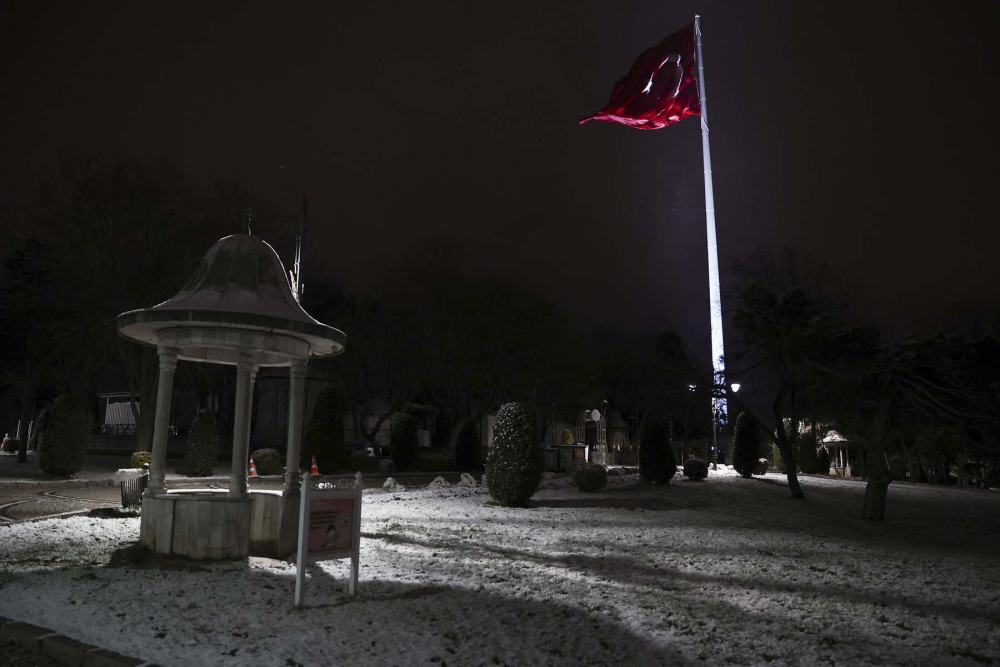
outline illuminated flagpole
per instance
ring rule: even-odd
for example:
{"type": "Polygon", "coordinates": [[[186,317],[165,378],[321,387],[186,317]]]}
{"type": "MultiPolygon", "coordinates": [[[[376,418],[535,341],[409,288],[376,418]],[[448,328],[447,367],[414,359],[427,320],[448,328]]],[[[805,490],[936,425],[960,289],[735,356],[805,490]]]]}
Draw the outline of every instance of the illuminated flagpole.
{"type": "Polygon", "coordinates": [[[702,136],[706,210],[706,218],[710,303],[712,360],[713,366],[712,415],[713,439],[713,467],[717,468],[718,457],[717,428],[718,415],[727,413],[727,408],[724,398],[717,399],[715,387],[724,386],[725,355],[724,351],[721,298],[712,175],[704,68],[700,24],[700,15],[695,15],[696,52],[698,68],[698,87],[700,99],[700,113],[702,136]]]}

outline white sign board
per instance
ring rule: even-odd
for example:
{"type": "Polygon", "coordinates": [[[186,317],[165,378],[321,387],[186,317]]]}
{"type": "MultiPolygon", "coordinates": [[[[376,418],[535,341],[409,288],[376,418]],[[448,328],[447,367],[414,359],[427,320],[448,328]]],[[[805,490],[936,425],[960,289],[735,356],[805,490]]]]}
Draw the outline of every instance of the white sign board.
{"type": "Polygon", "coordinates": [[[317,561],[351,558],[349,593],[353,598],[357,586],[359,562],[361,514],[363,482],[361,472],[356,473],[354,488],[311,489],[311,475],[307,471],[302,474],[300,505],[295,598],[295,606],[301,606],[304,594],[305,564],[317,561]]]}

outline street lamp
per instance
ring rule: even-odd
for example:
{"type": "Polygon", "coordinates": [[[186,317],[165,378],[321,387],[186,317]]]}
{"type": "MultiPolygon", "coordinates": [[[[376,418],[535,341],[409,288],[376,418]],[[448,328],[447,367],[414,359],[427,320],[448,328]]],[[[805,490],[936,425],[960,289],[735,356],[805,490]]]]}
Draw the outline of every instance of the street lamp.
{"type": "Polygon", "coordinates": [[[551,444],[554,448],[557,445],[555,437],[555,417],[556,403],[553,402],[551,406],[552,411],[551,430],[551,444]]]}
{"type": "Polygon", "coordinates": [[[711,403],[712,407],[712,428],[713,434],[712,445],[713,455],[712,470],[718,470],[718,442],[717,438],[718,428],[718,411],[717,402],[714,390],[711,403]]]}
{"type": "MultiPolygon", "coordinates": [[[[713,409],[713,418],[712,422],[713,434],[713,470],[718,470],[718,444],[717,437],[719,414],[718,405],[715,394],[717,392],[713,392],[713,399],[712,403],[713,409]]],[[[742,384],[735,382],[730,385],[730,389],[735,393],[739,392],[742,384]]]]}
{"type": "MultiPolygon", "coordinates": [[[[608,465],[607,457],[609,449],[607,440],[608,420],[609,415],[608,412],[608,402],[605,398],[602,402],[604,423],[605,421],[604,438],[605,450],[602,452],[605,458],[604,465],[608,465]]],[[[600,436],[600,423],[598,423],[598,436],[600,436]]],[[[613,464],[613,454],[612,456],[612,466],[613,464]]]]}
{"type": "Polygon", "coordinates": [[[632,459],[632,454],[637,453],[638,449],[638,432],[637,417],[634,415],[627,418],[627,421],[631,423],[630,431],[631,435],[628,449],[630,462],[632,459]]]}

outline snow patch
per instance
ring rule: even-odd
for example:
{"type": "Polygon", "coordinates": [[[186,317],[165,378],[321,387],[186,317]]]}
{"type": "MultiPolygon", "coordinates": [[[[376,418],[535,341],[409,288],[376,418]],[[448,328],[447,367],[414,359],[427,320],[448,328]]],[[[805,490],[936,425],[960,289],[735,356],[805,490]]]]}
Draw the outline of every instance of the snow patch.
{"type": "MultiPolygon", "coordinates": [[[[890,488],[890,517],[876,525],[857,518],[865,486],[848,480],[802,477],[808,503],[790,502],[783,475],[745,480],[720,468],[701,484],[625,485],[592,495],[564,487],[538,491],[525,510],[492,506],[483,488],[422,488],[400,495],[374,490],[364,495],[358,598],[346,597],[347,561],[327,561],[307,567],[307,608],[292,609],[295,563],[259,558],[230,563],[176,561],[129,564],[121,553],[138,539],[139,519],[77,517],[0,527],[0,583],[4,616],[42,625],[71,637],[163,665],[302,665],[355,664],[664,665],[668,664],[783,665],[973,665],[1000,661],[1000,537],[1000,494],[895,484],[890,488]]],[[[564,476],[546,480],[548,485],[567,481],[564,476]]]]}

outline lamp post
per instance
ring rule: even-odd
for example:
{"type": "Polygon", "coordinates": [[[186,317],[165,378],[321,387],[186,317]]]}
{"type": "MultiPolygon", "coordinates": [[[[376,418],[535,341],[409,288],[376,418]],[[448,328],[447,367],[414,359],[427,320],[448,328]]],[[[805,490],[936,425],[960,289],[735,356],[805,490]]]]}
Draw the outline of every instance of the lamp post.
{"type": "Polygon", "coordinates": [[[631,454],[633,453],[638,454],[638,434],[637,417],[634,415],[627,418],[627,421],[632,423],[630,429],[631,434],[629,448],[629,458],[631,461],[631,454]]]}
{"type": "MultiPolygon", "coordinates": [[[[718,470],[718,444],[717,437],[719,413],[717,407],[717,396],[719,389],[717,386],[713,391],[713,418],[712,422],[713,432],[713,470],[718,470]]],[[[733,383],[729,386],[734,393],[739,392],[741,385],[740,383],[733,383]]],[[[725,391],[724,386],[720,390],[725,391]]]]}
{"type": "Polygon", "coordinates": [[[554,448],[557,445],[555,437],[555,417],[556,403],[553,402],[551,406],[551,440],[551,444],[554,448]]]}
{"type": "Polygon", "coordinates": [[[478,406],[479,412],[479,425],[481,453],[484,461],[488,453],[488,426],[489,420],[488,409],[485,405],[487,391],[483,389],[478,389],[475,393],[479,400],[478,406]]]}
{"type": "MultiPolygon", "coordinates": [[[[608,400],[602,400],[603,414],[603,418],[605,422],[605,427],[604,431],[605,435],[605,449],[603,453],[605,457],[604,465],[608,464],[607,458],[609,449],[607,440],[608,430],[608,400]]],[[[598,436],[600,436],[600,423],[598,423],[598,436]]],[[[614,460],[612,454],[612,465],[614,460]]]]}
{"type": "Polygon", "coordinates": [[[717,393],[713,389],[713,394],[711,403],[712,407],[712,470],[718,470],[718,442],[717,438],[718,428],[718,406],[715,394],[717,393]]]}
{"type": "MultiPolygon", "coordinates": [[[[714,383],[712,394],[712,430],[713,434],[712,443],[712,470],[718,470],[718,433],[720,412],[718,407],[720,402],[719,399],[726,388],[714,383]]],[[[741,386],[741,383],[732,383],[730,387],[734,393],[738,392],[741,386]]]]}

